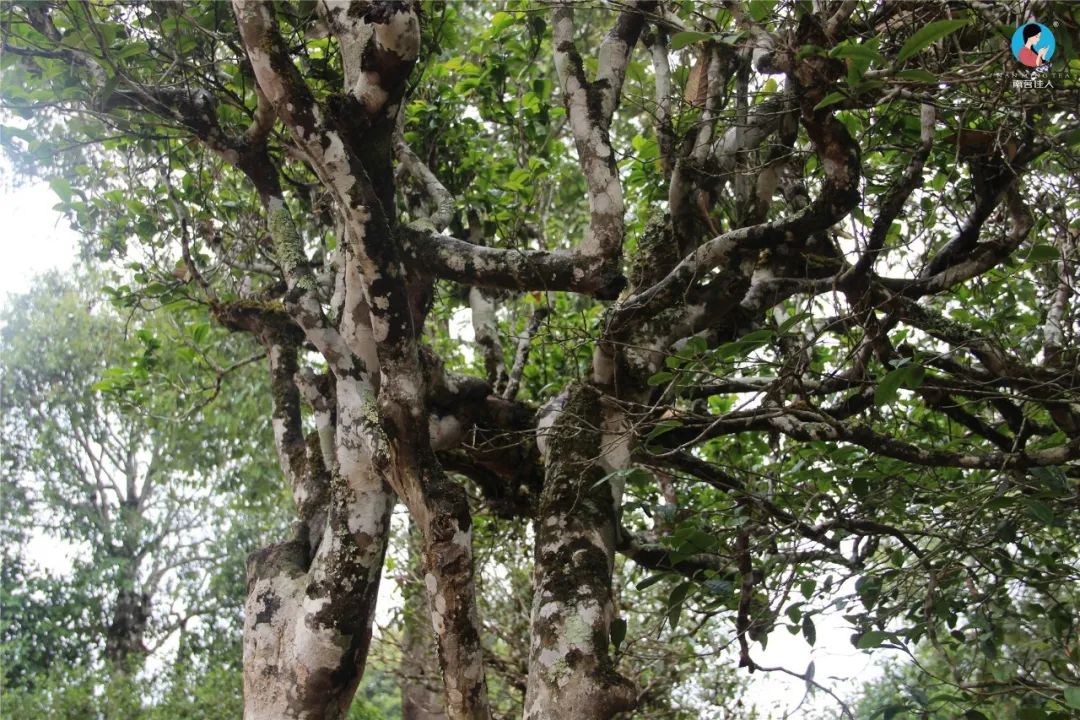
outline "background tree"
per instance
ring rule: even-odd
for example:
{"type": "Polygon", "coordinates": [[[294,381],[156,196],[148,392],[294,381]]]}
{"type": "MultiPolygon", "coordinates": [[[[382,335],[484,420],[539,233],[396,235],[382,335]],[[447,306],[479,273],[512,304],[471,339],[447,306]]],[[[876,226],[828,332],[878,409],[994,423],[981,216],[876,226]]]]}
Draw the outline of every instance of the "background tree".
{"type": "MultiPolygon", "coordinates": [[[[200,660],[218,666],[230,653],[228,637],[236,638],[243,587],[228,577],[238,569],[228,555],[254,542],[273,525],[274,487],[266,485],[268,465],[249,453],[257,448],[244,415],[262,414],[259,377],[238,378],[256,357],[208,373],[228,348],[229,336],[219,330],[198,359],[185,344],[212,331],[206,323],[193,323],[179,333],[172,318],[144,318],[139,312],[120,317],[102,297],[100,280],[92,275],[73,281],[55,273],[38,278],[31,293],[14,298],[2,317],[3,433],[6,467],[2,525],[10,536],[5,544],[3,643],[5,702],[31,711],[20,691],[42,690],[36,697],[48,696],[49,673],[87,692],[78,714],[94,703],[95,692],[80,679],[121,683],[133,682],[149,656],[171,640],[177,648],[158,655],[158,664],[176,658],[176,667],[193,676],[200,660]],[[69,547],[72,569],[60,575],[41,570],[27,549],[31,540],[69,547]],[[227,486],[246,487],[257,499],[247,505],[214,492],[227,486]],[[201,416],[208,400],[219,398],[222,386],[229,392],[213,405],[216,415],[201,416]],[[127,331],[142,319],[147,323],[127,337],[127,331]]],[[[139,690],[132,688],[130,713],[140,709],[139,690]]],[[[54,706],[45,715],[66,715],[54,706]]]]}
{"type": "MultiPolygon", "coordinates": [[[[28,120],[8,142],[29,163],[47,156],[63,173],[54,184],[74,222],[106,252],[133,256],[133,279],[113,292],[122,304],[205,307],[222,326],[251,337],[269,357],[275,445],[298,512],[294,536],[251,557],[244,614],[246,717],[342,717],[364,672],[393,505],[400,500],[416,524],[447,717],[484,719],[500,712],[499,641],[484,624],[482,517],[509,516],[533,544],[526,666],[515,665],[525,718],[606,718],[648,706],[649,669],[630,662],[632,611],[644,590],[662,591],[667,626],[697,615],[710,619],[676,654],[700,654],[734,636],[740,668],[788,672],[816,686],[813,668],[760,668],[752,647],[784,624],[816,643],[815,616],[829,608],[845,613],[859,647],[962,644],[968,622],[984,654],[1002,646],[1005,606],[1075,582],[1078,427],[1075,287],[1077,98],[1071,41],[1078,23],[1070,5],[1039,6],[1059,42],[1052,85],[1034,93],[1011,86],[1010,32],[1030,17],[1025,4],[810,2],[453,5],[375,1],[266,4],[241,1],[187,5],[9,4],[3,11],[6,107],[28,120]],[[467,316],[475,342],[470,353],[454,346],[467,316]]],[[[1080,704],[1074,645],[1031,709],[1052,717],[1080,704]]],[[[1029,695],[1036,680],[1019,667],[1001,691],[1029,695]]],[[[979,689],[960,685],[957,703],[975,713],[979,689]]]]}
{"type": "MultiPolygon", "coordinates": [[[[1052,688],[1069,682],[1076,634],[1074,609],[1077,603],[1075,584],[1061,587],[1042,587],[985,598],[981,606],[968,614],[950,634],[952,642],[923,645],[910,657],[887,668],[885,675],[864,687],[854,708],[857,718],[883,717],[902,718],[948,718],[967,713],[970,717],[996,720],[1008,718],[1044,718],[1053,716],[1043,709],[1052,688]]],[[[1075,688],[1067,695],[1075,698],[1075,688]]]]}

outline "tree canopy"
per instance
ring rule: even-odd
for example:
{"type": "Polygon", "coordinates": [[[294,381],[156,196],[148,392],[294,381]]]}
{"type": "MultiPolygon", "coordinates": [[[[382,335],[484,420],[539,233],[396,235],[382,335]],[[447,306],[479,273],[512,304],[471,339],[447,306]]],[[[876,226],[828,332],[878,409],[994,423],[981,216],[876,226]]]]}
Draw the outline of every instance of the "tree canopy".
{"type": "MultiPolygon", "coordinates": [[[[5,148],[23,171],[47,176],[90,252],[124,270],[107,292],[118,308],[165,313],[187,330],[176,361],[225,369],[264,354],[274,450],[296,513],[291,533],[248,558],[243,633],[245,718],[343,718],[365,671],[384,560],[403,563],[400,661],[413,680],[441,676],[433,712],[452,718],[562,718],[738,716],[735,670],[786,672],[827,690],[811,668],[762,668],[755,646],[784,625],[814,646],[821,612],[843,613],[858,649],[929,653],[946,693],[896,702],[884,715],[904,709],[1063,718],[1080,707],[1076,606],[1080,416],[1076,271],[1080,207],[1074,5],[1025,3],[836,1],[451,3],[378,0],[232,3],[11,2],[2,8],[5,148]],[[1012,33],[1034,19],[1053,31],[1056,49],[1034,76],[1011,54],[1012,33]],[[401,503],[416,533],[393,532],[390,513],[401,503]],[[209,360],[226,330],[231,354],[209,360]]],[[[105,375],[100,392],[142,388],[134,404],[152,408],[161,396],[129,370],[105,375]]],[[[216,385],[183,391],[193,404],[238,391],[216,385]]]]}
{"type": "MultiPolygon", "coordinates": [[[[5,467],[4,500],[0,517],[4,531],[1,653],[7,713],[56,717],[88,716],[95,702],[91,683],[105,679],[115,685],[106,702],[116,714],[123,695],[142,691],[134,682],[149,658],[171,642],[178,667],[207,661],[215,665],[211,676],[240,665],[236,655],[242,585],[240,551],[254,549],[281,520],[274,465],[259,451],[260,419],[266,410],[264,382],[251,366],[260,354],[224,369],[215,364],[234,341],[226,331],[205,328],[197,354],[174,316],[117,313],[101,294],[102,277],[87,273],[68,279],[54,273],[38,277],[32,291],[14,299],[1,316],[5,467]],[[36,541],[67,548],[71,566],[66,573],[44,567],[29,545],[36,541]],[[213,415],[200,413],[210,394],[220,395],[213,415]]],[[[157,685],[159,691],[183,679],[174,677],[157,685]]]]}

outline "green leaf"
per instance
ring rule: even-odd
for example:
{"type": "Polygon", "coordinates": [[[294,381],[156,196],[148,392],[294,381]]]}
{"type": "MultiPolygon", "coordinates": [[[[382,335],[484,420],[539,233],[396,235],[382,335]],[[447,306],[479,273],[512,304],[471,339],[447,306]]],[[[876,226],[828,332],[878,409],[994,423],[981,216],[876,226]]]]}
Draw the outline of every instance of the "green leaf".
{"type": "Polygon", "coordinates": [[[930,72],[918,68],[903,70],[895,74],[900,79],[929,83],[938,83],[938,77],[930,72]]]}
{"type": "Polygon", "coordinates": [[[964,717],[967,720],[989,720],[986,715],[979,711],[974,709],[969,709],[964,713],[964,717]]]}
{"type": "Polygon", "coordinates": [[[1033,247],[1029,253],[1027,258],[1029,262],[1038,263],[1043,263],[1055,261],[1060,258],[1060,254],[1058,250],[1051,245],[1041,244],[1033,247]]]}
{"type": "Polygon", "coordinates": [[[715,551],[719,545],[719,540],[713,535],[695,527],[680,527],[671,538],[671,548],[683,555],[715,551]]]}
{"type": "Polygon", "coordinates": [[[861,499],[865,497],[869,494],[869,482],[867,478],[861,476],[852,478],[851,488],[856,497],[861,499]]]}
{"type": "Polygon", "coordinates": [[[514,23],[515,17],[509,13],[500,11],[495,13],[492,17],[491,25],[492,33],[496,35],[514,23]]]}
{"type": "Polygon", "coordinates": [[[881,593],[881,579],[872,575],[868,575],[860,578],[856,583],[855,589],[863,605],[868,609],[872,609],[881,593]]]}
{"type": "Polygon", "coordinates": [[[1070,707],[1076,709],[1080,709],[1080,687],[1066,687],[1063,692],[1066,704],[1070,707]]]}
{"type": "Polygon", "coordinates": [[[206,323],[199,323],[192,329],[192,339],[195,344],[200,344],[204,341],[208,334],[210,329],[209,325],[206,323]]]}
{"type": "Polygon", "coordinates": [[[900,713],[910,710],[913,706],[903,703],[893,703],[882,707],[877,710],[871,715],[869,720],[875,720],[880,717],[883,720],[891,720],[900,713]]]}
{"type": "Polygon", "coordinates": [[[773,338],[774,334],[770,329],[760,329],[751,332],[743,336],[739,340],[739,342],[747,343],[760,344],[767,342],[773,338]]]}
{"type": "Polygon", "coordinates": [[[816,628],[812,620],[809,616],[805,616],[802,621],[802,633],[805,640],[810,646],[814,646],[816,642],[816,628]]]}
{"type": "Polygon", "coordinates": [[[859,636],[856,646],[859,649],[870,649],[878,647],[889,637],[888,633],[880,631],[868,631],[859,636]]]}
{"type": "Polygon", "coordinates": [[[712,34],[695,31],[682,31],[673,35],[669,41],[669,45],[672,50],[679,50],[687,47],[690,45],[712,38],[712,34]]]}
{"type": "Polygon", "coordinates": [[[925,368],[918,364],[906,364],[887,373],[881,380],[875,390],[875,404],[882,405],[892,402],[897,396],[897,392],[900,387],[915,389],[921,385],[925,377],[925,368]]]}
{"type": "Polygon", "coordinates": [[[760,23],[766,20],[772,12],[776,0],[749,0],[748,6],[749,12],[754,21],[760,23]]]}
{"type": "Polygon", "coordinates": [[[684,602],[692,586],[691,582],[687,581],[682,583],[674,588],[670,594],[668,600],[668,607],[667,618],[672,630],[677,627],[684,602]]]}
{"type": "Polygon", "coordinates": [[[541,106],[541,101],[539,97],[536,93],[529,91],[524,94],[521,101],[522,106],[534,113],[540,112],[541,106]]]}
{"type": "Polygon", "coordinates": [[[903,387],[910,389],[916,389],[922,384],[925,377],[925,369],[921,364],[906,364],[902,369],[904,372],[901,380],[903,387]]]}
{"type": "Polygon", "coordinates": [[[1050,507],[1038,500],[1032,498],[1028,498],[1023,501],[1030,516],[1047,525],[1053,524],[1055,519],[1054,514],[1050,507]]]}
{"type": "Polygon", "coordinates": [[[952,19],[938,21],[930,23],[913,34],[903,46],[896,59],[897,64],[901,63],[910,57],[920,52],[933,43],[947,36],[968,24],[968,19],[952,19]]]}
{"type": "Polygon", "coordinates": [[[880,64],[884,62],[884,57],[873,46],[866,44],[845,43],[837,46],[829,51],[829,55],[835,58],[859,60],[867,63],[876,62],[880,64]]]}
{"type": "Polygon", "coordinates": [[[70,203],[73,196],[73,190],[71,184],[65,178],[57,177],[50,180],[49,184],[53,191],[60,199],[64,203],[70,203]]]}
{"type": "Polygon", "coordinates": [[[819,45],[810,44],[801,46],[796,55],[796,60],[801,61],[806,57],[812,55],[827,55],[827,50],[819,45]]]}
{"type": "Polygon", "coordinates": [[[874,396],[875,403],[880,406],[890,403],[896,399],[898,390],[904,378],[905,372],[905,368],[897,368],[887,373],[879,382],[875,389],[874,396]]]}
{"type": "Polygon", "coordinates": [[[671,380],[674,377],[672,372],[666,371],[660,371],[649,377],[646,383],[650,386],[656,386],[665,384],[671,380]]]}
{"type": "Polygon", "coordinates": [[[647,577],[639,582],[635,585],[635,589],[642,590],[656,584],[665,578],[665,574],[658,574],[647,577]]]}
{"type": "Polygon", "coordinates": [[[827,94],[819,103],[814,106],[814,111],[843,101],[847,99],[848,95],[838,91],[827,94]]]}
{"type": "Polygon", "coordinates": [[[666,433],[683,426],[683,422],[678,420],[669,419],[660,421],[646,437],[645,441],[647,443],[652,441],[666,433]]]}
{"type": "Polygon", "coordinates": [[[610,628],[610,635],[612,644],[617,651],[626,637],[627,629],[627,621],[623,618],[617,617],[612,620],[610,628]]]}
{"type": "Polygon", "coordinates": [[[807,312],[800,312],[786,319],[777,329],[776,334],[779,335],[783,335],[789,332],[797,324],[811,317],[811,313],[807,312]]]}

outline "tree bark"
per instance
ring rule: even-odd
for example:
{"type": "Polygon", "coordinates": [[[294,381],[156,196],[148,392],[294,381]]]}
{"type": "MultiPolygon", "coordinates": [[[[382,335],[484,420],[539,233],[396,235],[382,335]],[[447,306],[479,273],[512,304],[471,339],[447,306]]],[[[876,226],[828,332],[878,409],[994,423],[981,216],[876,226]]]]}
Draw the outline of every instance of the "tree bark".
{"type": "Polygon", "coordinates": [[[445,720],[444,702],[438,685],[439,679],[438,665],[432,638],[432,629],[426,593],[422,588],[422,580],[424,572],[419,532],[411,525],[408,539],[410,576],[402,587],[404,602],[403,615],[401,679],[402,720],[445,720]]]}
{"type": "Polygon", "coordinates": [[[615,713],[632,709],[636,694],[633,684],[616,671],[609,652],[610,628],[614,615],[612,577],[617,527],[615,490],[602,463],[604,414],[598,390],[588,385],[573,385],[546,441],[547,469],[537,528],[529,669],[525,708],[525,720],[588,720],[612,717],[615,713]]]}
{"type": "Polygon", "coordinates": [[[143,642],[144,635],[150,616],[150,594],[142,593],[132,585],[123,587],[117,594],[110,624],[106,631],[106,657],[114,671],[125,673],[135,668],[145,655],[146,648],[143,642]]]}
{"type": "Polygon", "coordinates": [[[271,331],[262,335],[269,345],[275,438],[284,471],[294,491],[299,514],[295,539],[260,550],[249,558],[244,634],[244,716],[246,720],[296,719],[335,720],[346,715],[365,665],[394,497],[384,479],[385,462],[373,462],[386,452],[365,381],[342,374],[333,382],[334,394],[320,389],[309,370],[300,374],[296,364],[297,345],[271,331]],[[321,427],[302,440],[297,379],[301,381],[321,427]],[[323,460],[322,447],[334,447],[336,461],[329,470],[323,460]]]}
{"type": "Polygon", "coordinates": [[[346,714],[363,671],[370,640],[372,622],[393,499],[377,472],[346,481],[336,477],[332,485],[333,497],[326,530],[315,557],[307,563],[308,547],[299,539],[266,548],[248,559],[248,596],[245,605],[244,650],[245,720],[291,719],[334,720],[346,714]]]}

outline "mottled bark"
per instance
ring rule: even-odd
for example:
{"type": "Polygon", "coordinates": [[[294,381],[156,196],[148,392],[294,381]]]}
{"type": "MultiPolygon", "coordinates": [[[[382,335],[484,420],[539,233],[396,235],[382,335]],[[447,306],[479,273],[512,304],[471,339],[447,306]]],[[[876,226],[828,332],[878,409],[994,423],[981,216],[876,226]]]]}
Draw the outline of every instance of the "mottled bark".
{"type": "Polygon", "coordinates": [[[249,560],[248,598],[245,608],[245,718],[339,718],[346,712],[360,678],[367,653],[392,498],[377,473],[369,473],[348,483],[342,478],[335,479],[327,530],[309,564],[305,544],[296,540],[259,552],[249,560]]]}
{"type": "MultiPolygon", "coordinates": [[[[525,720],[602,719],[635,707],[635,685],[616,671],[609,651],[610,629],[614,614],[612,579],[622,488],[610,471],[625,468],[629,453],[619,411],[605,401],[598,387],[613,391],[622,352],[614,343],[602,341],[595,349],[591,384],[572,385],[542,444],[547,469],[538,513],[529,666],[525,705],[525,720]]],[[[589,227],[582,251],[596,261],[589,275],[620,260],[625,233],[622,189],[608,132],[620,95],[628,60],[645,24],[641,10],[651,8],[651,3],[635,3],[621,14],[599,48],[595,79],[589,80],[574,41],[573,7],[559,3],[552,16],[555,63],[580,164],[588,188],[589,227]]]]}
{"type": "Polygon", "coordinates": [[[477,605],[472,546],[471,518],[464,489],[458,484],[447,479],[433,458],[425,465],[436,475],[420,480],[424,493],[422,507],[409,509],[412,515],[420,518],[425,568],[424,581],[427,592],[440,666],[443,674],[447,717],[457,720],[485,719],[490,717],[477,605]]]}
{"type": "Polygon", "coordinates": [[[382,472],[419,524],[424,541],[425,575],[446,689],[447,711],[451,718],[485,718],[489,717],[474,589],[469,508],[463,488],[444,476],[431,448],[425,394],[427,379],[420,362],[417,340],[430,293],[430,281],[405,269],[403,252],[394,235],[394,179],[390,164],[393,117],[419,48],[418,9],[410,3],[326,4],[323,12],[341,46],[346,68],[346,98],[328,108],[317,102],[291,58],[269,5],[235,0],[234,5],[240,34],[260,87],[319,180],[332,194],[344,241],[345,295],[340,326],[325,315],[301,242],[282,199],[271,195],[265,199],[278,258],[287,282],[286,308],[331,365],[338,387],[338,462],[342,476],[349,478],[366,464],[382,472]],[[377,371],[361,346],[374,346],[377,371]]]}
{"type": "MultiPolygon", "coordinates": [[[[651,533],[619,536],[620,470],[630,468],[634,441],[673,417],[683,426],[652,439],[674,451],[651,460],[739,495],[748,490],[692,453],[693,446],[727,433],[771,432],[799,441],[845,443],[915,465],[1018,471],[1080,457],[1080,440],[1027,450],[1024,443],[1042,422],[1003,395],[1011,389],[1073,439],[1080,421],[1064,395],[1076,385],[1070,352],[1074,239],[1063,245],[1042,327],[1043,359],[1038,365],[918,300],[989,271],[1021,247],[1035,223],[1017,181],[1024,166],[1053,143],[1048,137],[1012,148],[1005,164],[969,157],[973,192],[970,212],[951,239],[934,242],[916,277],[884,278],[874,272],[890,248],[890,234],[941,148],[937,115],[917,84],[890,89],[889,102],[920,102],[921,138],[885,193],[863,204],[877,214],[853,262],[832,237],[880,178],[863,171],[859,148],[837,113],[876,103],[873,84],[832,103],[848,66],[832,54],[804,51],[844,42],[860,3],[799,5],[788,24],[753,22],[738,4],[730,6],[741,35],[697,42],[690,115],[678,111],[667,34],[687,28],[663,5],[633,0],[620,4],[592,62],[577,49],[574,4],[555,0],[547,7],[555,72],[566,108],[565,141],[572,140],[585,187],[589,224],[582,240],[558,251],[504,237],[507,247],[485,246],[478,217],[468,241],[443,234],[464,207],[406,142],[400,105],[421,46],[419,3],[396,0],[319,1],[309,20],[330,34],[344,76],[338,89],[300,73],[299,35],[284,37],[283,4],[234,0],[243,67],[257,83],[247,131],[234,129],[240,98],[215,98],[214,88],[149,87],[110,73],[94,52],[67,47],[46,6],[31,6],[26,19],[56,50],[23,47],[15,52],[61,59],[93,84],[94,111],[130,119],[140,109],[199,140],[216,159],[245,173],[262,203],[274,257],[246,261],[215,247],[227,268],[273,277],[268,302],[222,301],[184,244],[185,264],[222,324],[256,334],[268,349],[274,403],[272,419],[278,456],[298,510],[295,537],[251,557],[245,625],[245,715],[250,718],[338,718],[345,713],[364,666],[391,506],[400,496],[419,532],[419,582],[407,610],[432,625],[406,627],[406,668],[411,679],[429,662],[422,638],[433,637],[446,697],[440,704],[419,682],[403,687],[406,717],[489,718],[468,494],[449,469],[475,479],[492,513],[536,518],[536,547],[526,713],[529,720],[600,719],[634,709],[634,686],[617,672],[608,646],[614,611],[612,572],[616,548],[642,565],[699,578],[704,572],[741,573],[746,603],[754,586],[748,535],[742,535],[739,567],[709,552],[676,558],[651,533]],[[693,339],[711,349],[778,322],[774,311],[799,293],[804,301],[827,292],[848,296],[850,312],[832,323],[862,330],[852,365],[826,379],[799,378],[806,364],[784,361],[776,377],[718,377],[696,387],[688,365],[670,368],[680,387],[652,387],[648,380],[693,339]],[[548,311],[537,309],[507,370],[496,291],[567,291],[609,301],[586,380],[570,385],[539,421],[545,464],[519,435],[532,429],[531,412],[513,401],[522,384],[531,342],[548,311]],[[956,351],[911,356],[951,377],[927,376],[917,394],[997,449],[928,450],[871,428],[866,411],[873,403],[872,359],[896,368],[886,323],[902,323],[956,351]],[[656,133],[668,197],[639,236],[627,244],[627,215],[612,129],[637,126],[613,123],[629,61],[647,23],[655,85],[656,133]],[[488,380],[451,378],[421,341],[437,280],[464,285],[488,380]],[[297,177],[320,195],[320,220],[338,246],[313,260],[297,177]],[[764,393],[765,401],[712,417],[706,407],[687,412],[669,388],[700,402],[713,394],[764,393]],[[992,403],[1010,430],[958,407],[950,398],[999,392],[992,403]],[[751,104],[751,67],[785,75],[783,91],[751,104]],[[299,353],[313,349],[327,363],[325,376],[299,366],[299,353]],[[398,177],[410,183],[408,225],[398,219],[398,177]],[[276,158],[283,152],[304,168],[283,184],[276,158]],[[625,294],[623,246],[638,248],[625,294]],[[982,228],[997,225],[1002,237],[987,241],[982,228]],[[853,390],[831,407],[818,401],[853,390]],[[1010,227],[994,219],[1003,205],[1010,227]],[[304,436],[305,413],[317,431],[304,436]]],[[[106,653],[119,664],[139,650],[146,605],[131,583],[118,602],[106,653]]],[[[832,552],[840,546],[831,529],[870,531],[870,521],[843,518],[815,527],[759,497],[753,507],[832,552]]],[[[752,618],[742,611],[736,629],[745,637],[752,618]]],[[[884,86],[894,70],[869,69],[884,86]]],[[[644,204],[633,203],[635,228],[644,204]]]]}
{"type": "Polygon", "coordinates": [[[389,531],[389,518],[394,501],[381,468],[373,459],[386,454],[368,386],[359,365],[349,356],[340,335],[322,326],[322,312],[311,291],[310,277],[298,257],[298,240],[284,204],[271,201],[271,229],[280,261],[294,290],[289,310],[302,329],[331,362],[333,380],[297,369],[296,343],[273,326],[262,325],[260,334],[269,347],[275,442],[283,471],[292,488],[298,514],[297,539],[264,549],[249,558],[244,637],[245,719],[288,718],[336,719],[347,711],[366,662],[380,574],[389,531]],[[307,440],[302,436],[300,390],[314,414],[317,428],[307,440]]]}
{"type": "Polygon", "coordinates": [[[617,530],[617,488],[613,486],[602,463],[604,414],[599,391],[585,384],[573,385],[546,438],[547,470],[537,526],[528,686],[525,704],[525,720],[607,719],[618,712],[632,709],[636,694],[633,684],[615,670],[609,650],[610,630],[614,609],[611,583],[617,530]]]}
{"type": "Polygon", "coordinates": [[[409,575],[402,587],[403,603],[403,625],[401,643],[400,677],[402,706],[402,720],[445,720],[444,704],[437,658],[433,642],[433,635],[428,600],[423,580],[424,568],[420,534],[414,527],[410,527],[408,544],[409,552],[409,575]]]}

